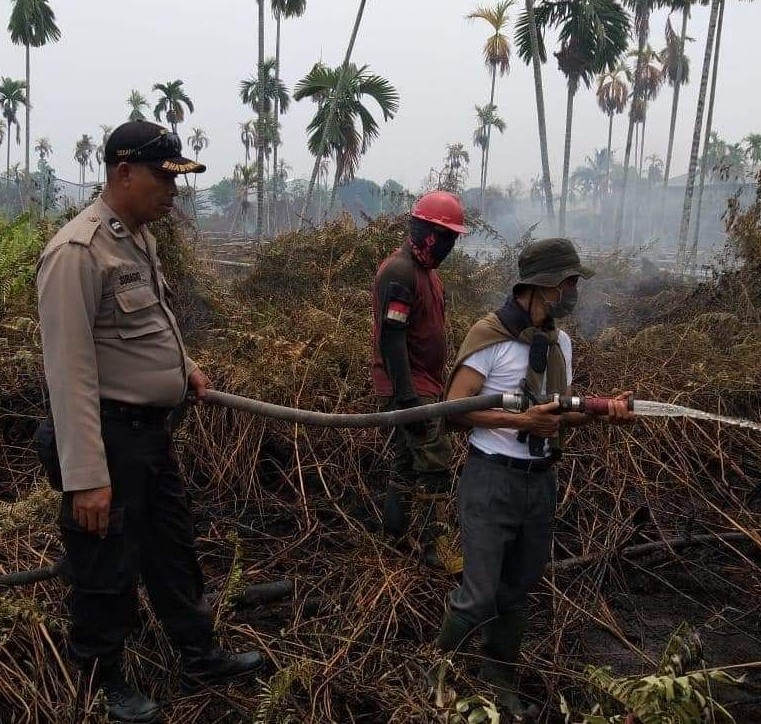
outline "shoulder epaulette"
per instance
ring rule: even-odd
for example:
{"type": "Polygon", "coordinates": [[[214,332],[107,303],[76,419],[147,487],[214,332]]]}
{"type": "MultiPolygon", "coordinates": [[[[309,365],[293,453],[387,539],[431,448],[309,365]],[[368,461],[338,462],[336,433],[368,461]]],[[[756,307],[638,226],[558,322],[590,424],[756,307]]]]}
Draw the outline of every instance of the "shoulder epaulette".
{"type": "Polygon", "coordinates": [[[71,232],[67,242],[88,246],[92,243],[92,240],[96,232],[102,223],[100,217],[95,214],[93,214],[81,220],[71,232]]]}

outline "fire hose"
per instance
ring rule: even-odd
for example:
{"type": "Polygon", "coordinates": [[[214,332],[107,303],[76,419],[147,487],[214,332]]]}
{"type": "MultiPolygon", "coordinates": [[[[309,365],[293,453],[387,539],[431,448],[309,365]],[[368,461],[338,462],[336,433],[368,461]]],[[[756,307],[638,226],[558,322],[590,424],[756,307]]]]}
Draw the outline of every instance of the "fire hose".
{"type": "MultiPolygon", "coordinates": [[[[605,397],[552,395],[529,397],[525,392],[515,391],[477,396],[382,412],[352,414],[348,413],[326,413],[287,407],[214,390],[207,390],[204,401],[213,405],[227,407],[252,414],[277,419],[283,421],[321,427],[352,428],[388,427],[424,421],[446,416],[466,414],[472,412],[500,408],[506,411],[517,413],[526,411],[532,404],[559,403],[558,412],[577,412],[603,416],[608,413],[608,405],[612,398],[605,397]]],[[[633,401],[629,400],[629,405],[632,410],[633,401]]]]}
{"type": "MultiPolygon", "coordinates": [[[[283,421],[321,427],[352,428],[388,427],[430,420],[451,415],[459,415],[490,409],[502,409],[508,412],[519,413],[525,411],[535,404],[558,402],[558,412],[578,412],[596,415],[605,415],[608,411],[608,404],[612,398],[556,395],[530,396],[521,391],[515,391],[464,398],[383,412],[365,413],[327,413],[282,406],[215,390],[208,390],[203,399],[206,403],[283,421]]],[[[0,576],[0,589],[32,583],[56,577],[66,572],[64,561],[37,570],[16,572],[0,576]]],[[[630,409],[634,403],[629,400],[630,409]]]]}

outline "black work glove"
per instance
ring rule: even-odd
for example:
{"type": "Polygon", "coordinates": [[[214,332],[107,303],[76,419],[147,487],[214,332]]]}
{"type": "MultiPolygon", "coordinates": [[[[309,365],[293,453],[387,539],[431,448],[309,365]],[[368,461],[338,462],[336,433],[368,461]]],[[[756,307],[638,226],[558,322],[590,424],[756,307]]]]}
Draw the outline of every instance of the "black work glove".
{"type": "MultiPolygon", "coordinates": [[[[405,423],[403,426],[407,432],[416,437],[421,437],[425,435],[427,429],[427,425],[426,421],[416,421],[418,422],[405,423]]],[[[418,396],[410,397],[401,400],[395,400],[395,405],[397,409],[407,409],[419,406],[421,404],[418,396]]]]}

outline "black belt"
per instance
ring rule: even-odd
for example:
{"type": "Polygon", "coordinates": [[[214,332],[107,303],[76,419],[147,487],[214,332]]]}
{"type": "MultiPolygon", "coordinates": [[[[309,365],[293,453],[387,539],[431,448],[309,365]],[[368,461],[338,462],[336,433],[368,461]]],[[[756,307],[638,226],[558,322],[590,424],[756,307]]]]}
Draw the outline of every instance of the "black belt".
{"type": "Polygon", "coordinates": [[[529,473],[534,472],[544,472],[554,467],[555,461],[549,457],[542,459],[529,459],[515,458],[505,455],[496,453],[490,454],[484,452],[470,444],[468,453],[477,458],[489,461],[507,468],[529,473]]]}
{"type": "Polygon", "coordinates": [[[147,426],[162,426],[167,423],[174,408],[139,405],[101,398],[100,403],[101,416],[105,419],[117,419],[131,423],[134,427],[147,426]]]}

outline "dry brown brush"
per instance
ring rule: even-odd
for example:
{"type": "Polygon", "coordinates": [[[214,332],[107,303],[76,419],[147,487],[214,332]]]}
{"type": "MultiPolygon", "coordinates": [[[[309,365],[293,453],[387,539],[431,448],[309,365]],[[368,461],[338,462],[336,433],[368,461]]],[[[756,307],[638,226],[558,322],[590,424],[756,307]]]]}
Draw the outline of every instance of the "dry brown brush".
{"type": "MultiPolygon", "coordinates": [[[[441,661],[431,647],[452,580],[389,548],[379,534],[379,508],[388,468],[388,432],[301,428],[222,409],[190,406],[176,437],[197,518],[200,552],[223,643],[234,648],[260,647],[273,663],[260,682],[246,682],[185,698],[178,693],[177,660],[147,605],[129,648],[130,675],[166,705],[169,722],[446,722],[453,706],[437,708],[423,674],[441,661]],[[239,604],[245,586],[281,580],[294,582],[291,598],[253,607],[239,604]]],[[[653,419],[623,429],[594,425],[571,432],[561,469],[554,563],[532,601],[532,624],[520,683],[541,706],[545,721],[557,719],[560,693],[575,711],[588,710],[602,696],[590,685],[584,665],[611,665],[616,676],[652,673],[673,630],[687,618],[703,637],[708,666],[743,665],[752,673],[759,656],[758,475],[761,465],[759,434],[703,422],[653,419]]],[[[359,229],[346,218],[315,230],[285,235],[252,253],[253,273],[231,285],[220,285],[196,258],[175,224],[161,229],[166,266],[193,355],[220,389],[276,403],[324,411],[367,412],[376,407],[368,377],[371,279],[380,260],[402,240],[403,225],[385,218],[359,229]]],[[[579,391],[602,394],[633,388],[640,397],[759,419],[758,295],[717,293],[734,275],[736,266],[696,292],[666,279],[648,283],[615,259],[585,287],[592,323],[580,318],[575,363],[579,391]]],[[[40,349],[32,310],[5,314],[0,352],[0,574],[50,563],[62,555],[55,534],[55,495],[47,489],[31,449],[30,435],[44,410],[40,349]]],[[[96,721],[98,706],[64,664],[64,583],[52,581],[0,592],[0,721],[96,721]]],[[[472,322],[508,292],[514,258],[508,248],[484,265],[457,253],[445,263],[452,353],[472,322]]],[[[474,678],[480,653],[474,642],[448,671],[446,685],[460,698],[489,691],[474,678]]],[[[729,706],[739,721],[752,721],[752,703],[729,706]]],[[[456,470],[449,513],[455,523],[456,470]]],[[[466,448],[457,438],[458,466],[466,448]]]]}

